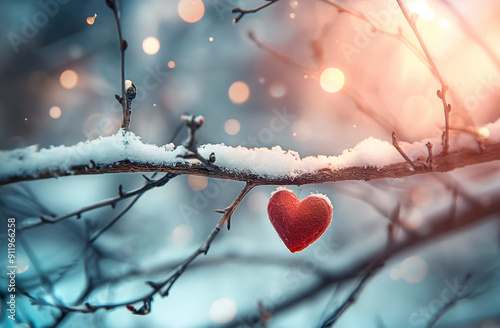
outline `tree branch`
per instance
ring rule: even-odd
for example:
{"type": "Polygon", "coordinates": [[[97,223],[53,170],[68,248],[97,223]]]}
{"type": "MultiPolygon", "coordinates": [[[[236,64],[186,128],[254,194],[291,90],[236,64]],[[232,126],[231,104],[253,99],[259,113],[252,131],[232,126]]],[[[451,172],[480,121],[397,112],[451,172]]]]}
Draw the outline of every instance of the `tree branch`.
{"type": "Polygon", "coordinates": [[[44,305],[54,307],[65,312],[88,313],[92,313],[100,309],[110,310],[119,307],[126,307],[135,314],[142,315],[148,314],[151,309],[151,304],[155,295],[158,294],[164,297],[168,296],[169,291],[177,280],[184,272],[189,265],[201,254],[206,255],[212,243],[222,228],[230,219],[236,209],[244,198],[257,184],[248,182],[229,206],[222,210],[223,216],[208,236],[204,243],[194,252],[173,270],[166,279],[159,282],[154,282],[148,281],[147,284],[153,289],[145,295],[129,301],[109,304],[100,304],[98,305],[87,303],[83,305],[69,306],[62,303],[52,303],[40,298],[38,298],[26,293],[26,296],[39,305],[44,305]],[[142,307],[137,309],[131,304],[142,303],[142,307]]]}
{"type": "MultiPolygon", "coordinates": [[[[216,158],[209,171],[204,163],[179,157],[187,151],[181,146],[174,149],[145,144],[139,140],[121,139],[117,142],[112,138],[122,138],[117,135],[85,143],[85,151],[78,145],[71,147],[56,147],[40,150],[28,149],[0,152],[0,160],[3,164],[0,168],[0,186],[16,182],[79,175],[92,175],[109,173],[138,172],[165,172],[173,174],[186,174],[271,185],[299,185],[352,180],[369,180],[387,178],[400,178],[430,172],[446,172],[470,165],[500,160],[500,143],[486,142],[481,150],[465,148],[433,156],[432,170],[425,165],[419,165],[417,169],[413,169],[388,142],[368,138],[353,149],[344,151],[340,156],[300,157],[296,152],[265,148],[248,149],[241,147],[234,148],[222,145],[206,145],[199,148],[200,154],[206,158],[213,152],[216,158]],[[60,156],[61,152],[74,159],[69,163],[61,163],[51,160],[52,156],[60,156]],[[372,142],[374,147],[381,147],[367,155],[363,149],[372,146],[372,142]],[[106,151],[110,151],[108,142],[114,147],[112,156],[102,155],[106,151]],[[281,162],[280,167],[269,163],[277,161],[281,162]],[[102,159],[97,162],[96,157],[102,159]]],[[[428,155],[425,143],[401,144],[403,151],[418,164],[419,158],[428,155]]]]}

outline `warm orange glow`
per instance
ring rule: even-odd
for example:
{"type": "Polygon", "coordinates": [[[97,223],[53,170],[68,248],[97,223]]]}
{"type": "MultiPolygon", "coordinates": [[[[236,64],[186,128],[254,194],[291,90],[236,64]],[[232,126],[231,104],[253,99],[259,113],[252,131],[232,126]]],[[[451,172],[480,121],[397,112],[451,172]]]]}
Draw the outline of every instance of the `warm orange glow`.
{"type": "Polygon", "coordinates": [[[294,13],[290,13],[289,16],[292,20],[293,19],[296,17],[296,14],[294,13]]]}
{"type": "Polygon", "coordinates": [[[160,47],[160,43],[158,39],[155,37],[151,36],[149,37],[148,37],[143,40],[142,47],[144,52],[149,55],[153,55],[157,53],[159,51],[160,47]]]}
{"type": "Polygon", "coordinates": [[[87,24],[89,25],[93,25],[95,22],[95,20],[97,16],[96,12],[94,15],[94,16],[87,17],[86,20],[87,24]]]}
{"type": "Polygon", "coordinates": [[[332,67],[328,67],[321,73],[320,80],[320,84],[323,89],[324,90],[329,93],[335,93],[341,90],[344,85],[345,81],[345,77],[343,73],[340,69],[332,67]]]}
{"type": "Polygon", "coordinates": [[[249,97],[250,93],[250,92],[249,88],[247,84],[241,81],[238,81],[233,83],[230,87],[228,92],[229,98],[233,103],[237,104],[241,104],[247,101],[249,97]]]}
{"type": "Polygon", "coordinates": [[[212,42],[213,42],[214,38],[213,37],[209,37],[209,41],[212,42]]]}
{"type": "Polygon", "coordinates": [[[63,88],[68,89],[72,89],[76,87],[78,83],[79,79],[79,77],[77,73],[73,70],[67,70],[60,74],[60,83],[63,88]]]}
{"type": "Polygon", "coordinates": [[[194,23],[198,21],[203,17],[205,10],[205,6],[201,0],[180,0],[178,6],[178,11],[180,18],[189,23],[194,23]]]}
{"type": "Polygon", "coordinates": [[[414,129],[419,130],[427,126],[432,123],[433,117],[433,108],[432,104],[428,98],[420,95],[412,95],[406,99],[403,105],[402,110],[400,115],[401,119],[405,122],[404,124],[408,125],[414,129]]]}
{"type": "Polygon", "coordinates": [[[168,67],[172,69],[173,68],[175,67],[175,62],[173,61],[169,61],[167,64],[168,67]]]}
{"type": "Polygon", "coordinates": [[[236,135],[240,130],[240,122],[234,119],[230,119],[225,122],[225,132],[230,135],[236,135]]]}
{"type": "Polygon", "coordinates": [[[292,9],[297,9],[297,8],[299,4],[297,0],[291,0],[289,4],[292,9]]]}
{"type": "Polygon", "coordinates": [[[433,18],[434,18],[435,14],[433,10],[428,6],[426,2],[422,1],[414,1],[416,2],[409,3],[408,8],[409,6],[409,11],[414,14],[418,15],[418,18],[425,20],[429,20],[433,18]]]}
{"type": "Polygon", "coordinates": [[[188,178],[188,185],[194,190],[198,191],[202,190],[206,187],[208,183],[208,179],[206,177],[200,176],[196,176],[190,175],[188,178]]]}
{"type": "Polygon", "coordinates": [[[54,119],[57,119],[61,117],[62,113],[62,111],[60,107],[58,106],[52,106],[49,110],[49,116],[54,119]]]}

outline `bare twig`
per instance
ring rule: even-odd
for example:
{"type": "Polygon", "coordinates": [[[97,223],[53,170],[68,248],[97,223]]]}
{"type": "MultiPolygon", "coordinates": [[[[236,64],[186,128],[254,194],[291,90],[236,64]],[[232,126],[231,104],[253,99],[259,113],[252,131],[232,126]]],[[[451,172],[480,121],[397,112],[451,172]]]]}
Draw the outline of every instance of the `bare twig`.
{"type": "Polygon", "coordinates": [[[396,150],[398,151],[408,164],[412,165],[411,166],[414,170],[418,170],[419,167],[409,158],[401,148],[397,139],[396,136],[395,132],[393,132],[392,135],[392,143],[396,150]]]}
{"type": "Polygon", "coordinates": [[[98,238],[113,225],[130,210],[144,193],[139,193],[141,194],[136,195],[134,199],[130,202],[124,210],[123,210],[102,228],[91,238],[89,239],[88,243],[92,243],[98,238]]]}
{"type": "Polygon", "coordinates": [[[188,136],[186,140],[183,144],[184,148],[188,151],[186,154],[178,155],[177,157],[185,158],[186,159],[195,158],[204,164],[206,169],[209,171],[211,170],[211,165],[215,160],[215,154],[213,153],[210,154],[208,160],[199,154],[198,150],[196,134],[197,130],[204,124],[204,117],[200,115],[197,116],[193,115],[182,115],[181,120],[185,123],[188,128],[188,136]]]}
{"type": "Polygon", "coordinates": [[[430,66],[431,71],[438,80],[441,86],[441,89],[437,91],[437,95],[441,100],[443,105],[444,111],[444,116],[445,126],[443,134],[443,153],[446,154],[449,150],[449,115],[451,111],[451,106],[446,99],[446,93],[448,90],[448,86],[441,75],[427,47],[416,26],[415,21],[409,14],[405,6],[401,0],[396,0],[404,16],[414,33],[425,55],[430,66]]]}
{"type": "MultiPolygon", "coordinates": [[[[125,107],[123,114],[123,116],[121,128],[123,130],[123,134],[125,134],[129,129],[131,119],[132,107],[132,100],[135,98],[137,90],[135,84],[129,80],[128,79],[125,83],[126,89],[125,107]]],[[[120,101],[118,98],[117,99],[120,101]]]]}
{"type": "Polygon", "coordinates": [[[236,8],[232,9],[232,13],[238,13],[237,17],[233,19],[233,23],[237,23],[238,22],[242,19],[245,14],[255,13],[279,1],[280,0],[265,0],[269,2],[259,7],[252,9],[248,9],[236,8]]]}
{"type": "Polygon", "coordinates": [[[84,207],[78,210],[58,217],[52,218],[48,218],[40,217],[40,221],[24,225],[19,227],[18,231],[24,230],[39,226],[46,223],[55,223],[66,219],[71,217],[75,217],[80,218],[83,213],[100,208],[108,206],[114,207],[118,202],[130,197],[141,195],[152,188],[164,186],[170,179],[174,178],[178,174],[167,173],[161,178],[157,180],[148,180],[144,186],[128,192],[123,192],[121,189],[121,184],[119,187],[119,195],[113,198],[108,199],[94,204],[89,206],[84,207]]]}
{"type": "Polygon", "coordinates": [[[464,290],[468,285],[473,274],[468,274],[463,280],[461,284],[457,289],[456,293],[435,313],[432,316],[427,324],[427,328],[432,328],[443,315],[451,308],[455,305],[461,300],[470,296],[469,293],[463,293],[464,290]]]}
{"type": "Polygon", "coordinates": [[[434,160],[433,149],[433,145],[431,142],[427,142],[426,145],[426,146],[428,150],[428,156],[426,162],[427,165],[430,170],[432,171],[434,166],[434,160]]]}
{"type": "Polygon", "coordinates": [[[179,277],[183,274],[187,267],[201,254],[206,255],[212,243],[222,228],[231,217],[238,206],[244,198],[257,184],[249,182],[244,187],[230,205],[223,210],[224,214],[202,245],[171,272],[167,278],[159,282],[147,282],[148,285],[152,287],[151,291],[145,295],[129,301],[109,304],[103,304],[97,305],[86,303],[82,306],[69,306],[62,304],[56,304],[30,296],[35,302],[38,301],[42,305],[52,306],[62,311],[68,312],[85,313],[92,313],[100,309],[113,309],[119,307],[125,307],[135,314],[142,315],[148,314],[151,309],[151,305],[154,295],[158,294],[164,297],[168,296],[170,290],[179,277]],[[137,309],[132,305],[136,303],[142,303],[142,306],[137,309]]]}
{"type": "Polygon", "coordinates": [[[486,42],[479,33],[477,33],[474,29],[452,4],[449,0],[440,0],[456,18],[464,32],[479,45],[481,46],[488,56],[494,63],[498,70],[500,70],[500,60],[493,50],[486,42]]]}
{"type": "Polygon", "coordinates": [[[119,102],[122,106],[122,114],[125,122],[125,118],[127,110],[127,105],[126,98],[127,100],[125,81],[125,51],[128,46],[127,41],[123,39],[122,34],[120,23],[121,14],[119,9],[119,5],[117,0],[105,0],[106,4],[112,11],[114,16],[117,29],[120,47],[120,56],[121,62],[120,66],[121,76],[121,96],[115,94],[115,97],[119,102]]]}
{"type": "Polygon", "coordinates": [[[351,305],[355,303],[357,297],[361,292],[367,283],[374,274],[383,267],[384,261],[380,260],[376,260],[374,264],[367,269],[361,276],[359,281],[344,302],[324,321],[321,327],[324,328],[328,327],[335,323],[345,312],[351,305]]]}
{"type": "Polygon", "coordinates": [[[336,8],[339,13],[345,13],[357,18],[367,23],[370,27],[373,32],[377,32],[397,39],[401,41],[409,50],[413,52],[420,61],[429,67],[429,64],[424,55],[414,46],[412,42],[401,33],[399,30],[397,34],[383,29],[379,27],[370,20],[365,14],[358,12],[352,10],[343,5],[338,3],[331,0],[321,0],[324,2],[336,8]]]}

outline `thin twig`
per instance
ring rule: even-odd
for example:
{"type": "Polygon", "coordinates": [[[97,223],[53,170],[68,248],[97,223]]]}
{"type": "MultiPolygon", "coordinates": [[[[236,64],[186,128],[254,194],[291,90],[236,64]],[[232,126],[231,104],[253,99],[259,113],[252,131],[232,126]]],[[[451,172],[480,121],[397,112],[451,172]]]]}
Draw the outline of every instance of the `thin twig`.
{"type": "Polygon", "coordinates": [[[383,267],[385,261],[378,260],[364,272],[355,287],[349,295],[341,305],[324,321],[321,327],[324,328],[328,327],[334,324],[345,312],[351,305],[355,303],[357,297],[361,292],[367,283],[374,274],[383,267]]]}
{"type": "MultiPolygon", "coordinates": [[[[168,296],[170,290],[179,277],[183,274],[187,267],[201,254],[206,255],[212,243],[222,228],[231,217],[234,212],[244,198],[257,184],[249,182],[244,187],[230,205],[223,210],[224,214],[202,245],[171,272],[167,278],[159,282],[147,282],[148,285],[152,287],[151,291],[145,295],[129,301],[107,304],[94,305],[86,302],[83,306],[67,306],[63,304],[56,304],[48,302],[44,300],[40,301],[40,305],[46,305],[54,307],[66,312],[87,313],[92,313],[100,309],[105,309],[109,310],[119,307],[126,307],[135,314],[142,315],[148,314],[151,309],[151,305],[154,295],[158,294],[164,297],[168,296]],[[136,303],[143,303],[142,307],[137,309],[132,305],[136,303]]],[[[38,298],[31,296],[34,301],[40,300],[38,298]]]]}
{"type": "Polygon", "coordinates": [[[118,34],[120,49],[120,70],[121,96],[115,95],[115,97],[122,106],[122,117],[124,118],[123,122],[124,124],[127,111],[127,100],[125,81],[125,51],[128,46],[127,41],[123,39],[122,34],[120,23],[121,14],[119,9],[119,5],[117,0],[106,0],[106,5],[112,10],[115,20],[117,30],[118,34]]]}
{"type": "Polygon", "coordinates": [[[139,199],[145,193],[141,193],[137,195],[136,195],[134,199],[127,205],[128,206],[117,215],[100,230],[90,239],[89,239],[88,243],[92,243],[98,238],[113,225],[130,210],[139,199]]]}
{"type": "Polygon", "coordinates": [[[451,308],[455,305],[461,300],[465,298],[469,297],[469,294],[463,294],[464,289],[466,288],[473,274],[468,274],[464,279],[461,284],[457,289],[456,293],[440,308],[439,308],[437,312],[433,314],[427,325],[427,328],[432,328],[443,315],[451,308]]]}
{"type": "Polygon", "coordinates": [[[426,145],[426,146],[428,150],[428,157],[426,161],[428,168],[432,171],[434,167],[434,160],[433,149],[433,145],[431,142],[427,142],[426,145]]]}
{"type": "Polygon", "coordinates": [[[233,23],[237,23],[238,22],[242,19],[245,14],[255,13],[279,1],[280,0],[266,0],[269,2],[259,7],[252,9],[248,9],[236,8],[232,9],[232,13],[238,13],[238,15],[237,17],[233,19],[233,23]]]}
{"type": "Polygon", "coordinates": [[[409,158],[401,148],[397,139],[396,136],[395,132],[393,132],[392,135],[392,144],[405,160],[405,161],[411,165],[414,170],[418,170],[418,166],[409,158]]]}
{"type": "Polygon", "coordinates": [[[406,20],[410,26],[414,33],[425,55],[430,66],[431,71],[438,80],[441,86],[441,89],[437,91],[437,96],[441,99],[444,109],[444,114],[445,128],[443,134],[443,152],[444,154],[448,153],[449,147],[449,115],[451,111],[451,104],[448,103],[446,99],[446,92],[448,91],[448,87],[440,73],[435,62],[432,57],[416,26],[414,19],[410,16],[405,6],[401,0],[396,0],[406,20]]]}
{"type": "Polygon", "coordinates": [[[109,206],[114,207],[118,202],[130,197],[143,194],[147,191],[151,189],[156,187],[160,187],[166,184],[170,179],[174,178],[178,174],[171,173],[167,173],[161,178],[157,180],[153,180],[147,181],[144,186],[136,189],[129,192],[125,192],[121,191],[121,185],[119,188],[119,195],[115,197],[84,207],[76,211],[57,217],[51,219],[40,217],[40,221],[30,224],[18,227],[18,231],[20,231],[36,227],[46,223],[50,223],[50,224],[58,222],[74,216],[80,218],[83,213],[96,209],[103,207],[109,206]]]}
{"type": "Polygon", "coordinates": [[[357,18],[367,23],[373,31],[395,38],[401,41],[408,49],[414,53],[419,60],[427,66],[430,66],[424,55],[414,46],[412,42],[401,33],[399,30],[397,34],[383,29],[374,24],[365,14],[351,10],[343,5],[333,1],[329,0],[321,0],[324,2],[336,8],[339,13],[345,13],[357,18]]]}
{"type": "Polygon", "coordinates": [[[452,4],[451,4],[449,0],[440,0],[456,18],[458,20],[461,27],[464,31],[472,39],[485,51],[488,56],[493,62],[497,68],[497,70],[500,70],[500,60],[493,50],[486,42],[479,33],[477,33],[474,29],[452,4]]]}

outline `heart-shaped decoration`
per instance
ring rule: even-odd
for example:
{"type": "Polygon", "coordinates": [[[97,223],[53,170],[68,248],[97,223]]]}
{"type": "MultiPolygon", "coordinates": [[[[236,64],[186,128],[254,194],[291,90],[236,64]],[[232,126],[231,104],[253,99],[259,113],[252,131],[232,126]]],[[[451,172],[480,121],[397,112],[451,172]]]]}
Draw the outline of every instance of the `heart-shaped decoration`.
{"type": "Polygon", "coordinates": [[[329,199],[324,195],[317,194],[311,195],[301,201],[298,198],[292,191],[285,188],[279,188],[272,195],[269,201],[267,209],[269,218],[277,233],[289,250],[293,253],[303,250],[319,238],[323,234],[330,224],[333,212],[333,207],[329,199]]]}

